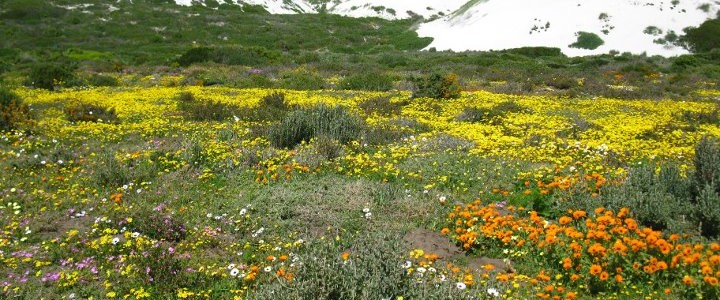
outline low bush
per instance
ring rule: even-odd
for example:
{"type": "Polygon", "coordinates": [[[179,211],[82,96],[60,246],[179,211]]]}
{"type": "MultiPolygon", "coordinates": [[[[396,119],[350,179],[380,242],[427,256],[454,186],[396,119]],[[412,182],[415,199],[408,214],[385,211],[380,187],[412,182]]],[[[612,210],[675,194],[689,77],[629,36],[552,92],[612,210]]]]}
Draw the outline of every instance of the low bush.
{"type": "Polygon", "coordinates": [[[96,122],[115,123],[119,122],[116,112],[114,108],[109,108],[94,104],[84,103],[76,103],[68,106],[64,109],[65,117],[71,122],[96,122]]]}
{"type": "Polygon", "coordinates": [[[29,115],[29,107],[24,103],[20,97],[11,91],[4,87],[0,86],[0,131],[14,129],[21,123],[27,120],[29,115]]]}
{"type": "Polygon", "coordinates": [[[268,137],[273,146],[281,148],[290,148],[306,140],[306,142],[315,137],[324,137],[336,140],[343,144],[355,140],[359,137],[362,130],[362,124],[360,119],[350,113],[344,108],[340,106],[331,107],[324,105],[319,105],[310,108],[294,111],[290,113],[278,124],[270,128],[268,137]]]}
{"type": "Polygon", "coordinates": [[[292,72],[286,73],[281,76],[280,84],[279,84],[281,88],[296,90],[320,90],[325,88],[326,84],[324,78],[319,75],[315,73],[303,71],[301,72],[292,72]]]}
{"type": "Polygon", "coordinates": [[[416,88],[412,94],[412,98],[419,98],[424,97],[438,99],[454,99],[460,97],[460,86],[458,80],[458,76],[452,73],[444,75],[436,73],[424,78],[416,79],[412,79],[416,86],[416,88]]]}
{"type": "Polygon", "coordinates": [[[568,46],[572,48],[577,48],[591,50],[596,49],[605,43],[597,34],[586,32],[580,31],[576,33],[577,39],[576,41],[568,46]]]}
{"type": "Polygon", "coordinates": [[[75,80],[75,77],[70,67],[58,64],[48,63],[40,63],[32,66],[25,84],[37,88],[41,88],[49,90],[53,90],[59,87],[65,86],[67,82],[75,80]]]}
{"type": "Polygon", "coordinates": [[[378,91],[387,91],[393,88],[393,78],[385,74],[370,72],[367,73],[362,73],[348,76],[342,79],[340,83],[340,88],[346,90],[355,90],[378,91]]]}
{"type": "Polygon", "coordinates": [[[188,92],[184,92],[178,95],[177,107],[180,111],[185,113],[188,117],[195,121],[222,121],[228,119],[233,116],[236,115],[239,110],[236,106],[216,101],[203,101],[196,99],[192,93],[188,92]]]}

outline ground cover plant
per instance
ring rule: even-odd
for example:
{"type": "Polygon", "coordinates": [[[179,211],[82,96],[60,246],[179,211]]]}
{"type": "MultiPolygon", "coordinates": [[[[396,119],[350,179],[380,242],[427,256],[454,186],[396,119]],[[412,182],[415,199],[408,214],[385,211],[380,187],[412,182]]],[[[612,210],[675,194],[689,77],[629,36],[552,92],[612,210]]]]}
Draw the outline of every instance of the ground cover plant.
{"type": "Polygon", "coordinates": [[[696,92],[701,101],[564,98],[551,95],[508,95],[481,91],[460,93],[458,98],[434,99],[402,91],[368,92],[341,90],[305,91],[176,85],[179,77],[147,78],[160,86],[144,85],[51,90],[17,87],[5,93],[32,108],[27,129],[3,131],[0,144],[2,234],[0,238],[4,297],[39,298],[272,298],[279,295],[310,299],[411,298],[642,298],[716,298],[719,257],[714,213],[720,202],[716,186],[720,128],[712,114],[717,109],[712,89],[696,92]],[[261,114],[264,109],[280,114],[261,114]]]}
{"type": "MultiPolygon", "coordinates": [[[[271,15],[259,6],[203,1],[206,5],[179,6],[165,0],[106,1],[86,0],[10,0],[0,3],[0,276],[0,299],[680,299],[718,298],[720,271],[720,193],[719,52],[712,42],[716,20],[671,36],[694,53],[670,58],[613,52],[589,57],[565,57],[558,48],[534,47],[485,52],[419,51],[431,42],[412,31],[419,19],[392,21],[375,18],[356,19],[325,14],[271,15]]],[[[576,46],[590,48],[602,43],[594,34],[581,32],[576,46]]]]}

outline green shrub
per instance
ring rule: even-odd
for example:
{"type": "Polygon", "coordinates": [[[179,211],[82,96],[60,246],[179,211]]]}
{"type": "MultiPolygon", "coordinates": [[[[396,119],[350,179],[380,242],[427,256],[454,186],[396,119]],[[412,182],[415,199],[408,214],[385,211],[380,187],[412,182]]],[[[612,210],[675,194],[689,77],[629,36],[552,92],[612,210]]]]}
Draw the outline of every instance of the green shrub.
{"type": "Polygon", "coordinates": [[[568,46],[572,48],[577,48],[591,50],[596,49],[605,43],[597,34],[586,32],[580,31],[576,33],[577,39],[576,41],[568,46]]]}
{"type": "MultiPolygon", "coordinates": [[[[277,299],[277,294],[289,299],[316,299],[321,300],[346,299],[471,299],[479,293],[486,293],[484,286],[479,285],[477,290],[470,292],[458,289],[455,281],[449,280],[438,284],[418,283],[423,278],[408,275],[408,271],[402,267],[404,251],[408,251],[400,243],[401,238],[387,234],[365,234],[355,240],[349,247],[332,241],[332,239],[324,239],[308,245],[306,250],[299,255],[306,258],[298,269],[296,278],[287,284],[277,281],[261,286],[251,295],[249,299],[277,299]],[[347,262],[339,257],[345,250],[350,254],[347,262]]],[[[427,281],[436,280],[428,274],[427,281]]]]}
{"type": "Polygon", "coordinates": [[[224,48],[219,48],[214,50],[210,55],[210,59],[214,62],[222,64],[233,65],[258,66],[263,66],[278,62],[281,57],[281,52],[274,50],[270,50],[263,47],[228,47],[224,48]]]}
{"type": "Polygon", "coordinates": [[[695,190],[697,194],[707,186],[714,186],[717,188],[715,192],[720,194],[720,144],[717,138],[709,136],[704,136],[696,147],[695,151],[694,166],[695,166],[694,181],[695,190]]]}
{"type": "Polygon", "coordinates": [[[362,73],[348,76],[342,79],[340,83],[340,88],[346,90],[355,90],[378,91],[387,91],[393,88],[393,79],[389,76],[384,74],[371,72],[366,73],[362,73]]]}
{"type": "Polygon", "coordinates": [[[75,80],[75,77],[71,69],[67,66],[51,63],[47,64],[37,64],[32,66],[30,72],[26,81],[26,85],[37,88],[41,88],[49,90],[53,90],[61,86],[65,86],[67,82],[75,80]]]}
{"type": "Polygon", "coordinates": [[[72,122],[96,122],[115,123],[119,122],[116,112],[114,108],[109,108],[94,104],[82,103],[68,105],[64,110],[67,119],[72,122]]]}
{"type": "Polygon", "coordinates": [[[196,47],[188,50],[180,56],[177,60],[178,64],[185,67],[189,66],[192,64],[205,62],[210,60],[211,55],[214,50],[213,48],[203,47],[196,47]]]}
{"type": "Polygon", "coordinates": [[[688,27],[683,30],[685,34],[679,38],[680,44],[688,50],[695,53],[709,52],[714,49],[720,48],[720,18],[704,21],[699,27],[688,27]]]}
{"type": "Polygon", "coordinates": [[[3,86],[0,86],[0,131],[14,129],[28,118],[29,114],[29,107],[23,103],[22,99],[17,95],[3,86]]]}
{"type": "Polygon", "coordinates": [[[320,105],[309,108],[295,111],[290,113],[278,124],[270,128],[269,135],[269,139],[274,147],[285,148],[290,148],[304,141],[309,141],[315,137],[322,137],[331,138],[336,140],[343,144],[358,139],[362,130],[362,124],[358,117],[351,114],[344,108],[340,106],[331,107],[324,105],[320,105]]]}
{"type": "Polygon", "coordinates": [[[107,75],[98,74],[94,74],[88,78],[88,82],[90,85],[98,87],[103,86],[117,86],[118,84],[118,80],[114,77],[107,75]]]}
{"type": "Polygon", "coordinates": [[[264,96],[263,97],[260,102],[260,106],[267,108],[267,107],[272,108],[280,109],[284,110],[289,108],[288,104],[285,101],[285,94],[278,92],[274,92],[264,96]]]}
{"type": "Polygon", "coordinates": [[[452,73],[443,75],[435,73],[425,78],[419,79],[413,79],[416,86],[416,88],[413,93],[412,98],[416,98],[425,97],[437,99],[454,99],[460,97],[460,87],[458,81],[458,76],[452,73]]]}
{"type": "Polygon", "coordinates": [[[177,108],[184,113],[190,118],[195,121],[223,121],[237,114],[239,110],[236,106],[216,101],[203,101],[196,99],[192,93],[188,92],[184,92],[178,95],[177,108]]]}
{"type": "Polygon", "coordinates": [[[326,84],[324,78],[319,75],[315,73],[304,71],[298,72],[292,72],[286,73],[281,76],[280,83],[280,87],[287,89],[298,90],[320,90],[325,88],[326,84]]]}

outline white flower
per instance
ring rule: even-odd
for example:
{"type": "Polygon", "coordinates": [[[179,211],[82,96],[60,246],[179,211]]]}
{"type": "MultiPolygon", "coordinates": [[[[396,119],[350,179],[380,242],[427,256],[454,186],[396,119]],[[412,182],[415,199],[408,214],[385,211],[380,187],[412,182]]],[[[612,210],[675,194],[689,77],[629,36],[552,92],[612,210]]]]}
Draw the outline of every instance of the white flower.
{"type": "Polygon", "coordinates": [[[43,164],[46,164],[46,162],[47,161],[43,160],[42,159],[41,164],[45,165],[43,164]]]}
{"type": "Polygon", "coordinates": [[[439,199],[440,203],[443,203],[443,205],[446,201],[446,196],[440,196],[439,199]]]}
{"type": "Polygon", "coordinates": [[[427,272],[427,269],[423,267],[418,267],[417,270],[417,272],[422,273],[423,273],[427,272]]]}
{"type": "Polygon", "coordinates": [[[435,268],[431,267],[427,269],[429,270],[428,271],[432,273],[435,273],[437,270],[435,268]]]}
{"type": "Polygon", "coordinates": [[[494,297],[498,297],[500,294],[498,290],[494,288],[491,288],[487,289],[488,296],[489,295],[490,295],[494,297]]]}
{"type": "Polygon", "coordinates": [[[230,270],[235,269],[236,265],[233,263],[232,263],[226,267],[228,268],[226,269],[230,270]]]}
{"type": "Polygon", "coordinates": [[[462,282],[458,282],[457,284],[456,282],[456,287],[461,290],[464,290],[466,288],[466,284],[462,282]]]}
{"type": "Polygon", "coordinates": [[[247,209],[244,208],[240,210],[240,215],[245,215],[247,213],[247,209]]]}
{"type": "Polygon", "coordinates": [[[112,242],[113,245],[117,244],[121,241],[120,240],[118,237],[114,237],[116,238],[113,238],[111,242],[112,242]]]}
{"type": "Polygon", "coordinates": [[[361,211],[364,213],[369,213],[370,211],[370,209],[366,207],[367,208],[365,208],[361,211]]]}
{"type": "Polygon", "coordinates": [[[371,219],[372,215],[372,213],[370,212],[366,212],[368,213],[365,213],[364,217],[367,219],[371,219]]]}
{"type": "Polygon", "coordinates": [[[272,267],[270,266],[268,266],[264,268],[265,273],[266,272],[270,272],[272,271],[272,267]]]}
{"type": "Polygon", "coordinates": [[[140,235],[140,233],[138,232],[134,232],[130,235],[134,238],[138,238],[140,235]]]}
{"type": "Polygon", "coordinates": [[[62,160],[58,160],[57,163],[61,165],[65,162],[62,160]]]}
{"type": "Polygon", "coordinates": [[[445,282],[447,279],[445,275],[443,274],[439,274],[437,277],[438,280],[442,282],[445,282]]]}
{"type": "Polygon", "coordinates": [[[230,274],[232,277],[236,277],[240,272],[237,268],[232,268],[234,269],[230,270],[230,274]]]}
{"type": "Polygon", "coordinates": [[[401,266],[406,269],[407,269],[411,267],[412,266],[412,262],[411,261],[407,261],[401,266]]]}

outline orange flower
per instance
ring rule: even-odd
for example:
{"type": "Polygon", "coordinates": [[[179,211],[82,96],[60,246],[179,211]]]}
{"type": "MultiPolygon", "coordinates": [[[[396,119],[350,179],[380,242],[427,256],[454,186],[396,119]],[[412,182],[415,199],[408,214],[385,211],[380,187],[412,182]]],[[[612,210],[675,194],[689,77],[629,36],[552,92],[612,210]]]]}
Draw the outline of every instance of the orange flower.
{"type": "Polygon", "coordinates": [[[590,267],[590,274],[598,276],[602,271],[602,267],[598,265],[594,264],[590,267]]]}
{"type": "Polygon", "coordinates": [[[664,294],[668,295],[672,293],[672,290],[670,288],[666,288],[664,291],[664,294]]]}
{"type": "Polygon", "coordinates": [[[573,218],[577,220],[578,219],[582,218],[586,216],[586,212],[582,210],[578,210],[573,212],[573,218]]]}
{"type": "Polygon", "coordinates": [[[621,274],[617,274],[615,277],[615,281],[618,283],[622,283],[624,280],[623,276],[621,274]]]}
{"type": "Polygon", "coordinates": [[[704,282],[712,286],[716,286],[718,283],[718,278],[709,276],[705,277],[704,278],[704,282]]]}
{"type": "Polygon", "coordinates": [[[565,216],[563,216],[559,218],[559,223],[562,225],[566,225],[572,222],[572,218],[565,216]]]}
{"type": "Polygon", "coordinates": [[[446,227],[442,229],[441,232],[444,236],[445,235],[449,233],[450,231],[450,229],[446,227]]]}
{"type": "Polygon", "coordinates": [[[692,285],[694,283],[694,279],[691,277],[687,275],[685,275],[682,280],[683,284],[688,285],[692,285]]]}
{"type": "Polygon", "coordinates": [[[342,260],[346,261],[347,260],[349,259],[350,255],[350,254],[347,250],[345,253],[344,251],[341,255],[342,260]]]}
{"type": "Polygon", "coordinates": [[[609,278],[609,274],[606,272],[602,272],[599,277],[600,279],[600,280],[604,281],[608,279],[609,278]]]}
{"type": "Polygon", "coordinates": [[[569,292],[565,295],[566,299],[572,300],[577,298],[577,294],[574,292],[569,292]]]}

